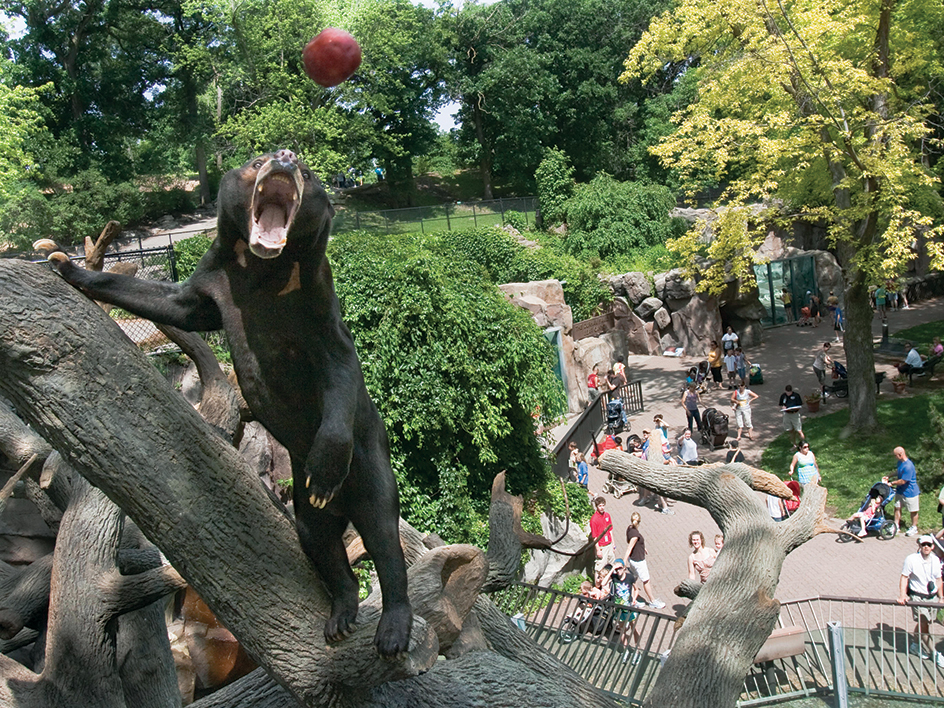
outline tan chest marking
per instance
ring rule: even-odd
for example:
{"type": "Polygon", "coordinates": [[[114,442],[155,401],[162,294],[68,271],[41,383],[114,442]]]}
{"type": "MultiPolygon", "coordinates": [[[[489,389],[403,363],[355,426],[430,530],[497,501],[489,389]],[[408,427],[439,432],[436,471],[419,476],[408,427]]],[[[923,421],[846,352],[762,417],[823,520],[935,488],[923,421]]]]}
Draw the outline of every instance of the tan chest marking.
{"type": "Polygon", "coordinates": [[[236,243],[234,248],[237,258],[237,262],[241,267],[246,268],[247,264],[245,253],[248,247],[246,241],[239,239],[236,243]]]}
{"type": "Polygon", "coordinates": [[[300,289],[300,270],[299,263],[296,261],[293,266],[292,272],[288,281],[284,288],[277,294],[280,296],[286,295],[296,290],[300,289]]]}

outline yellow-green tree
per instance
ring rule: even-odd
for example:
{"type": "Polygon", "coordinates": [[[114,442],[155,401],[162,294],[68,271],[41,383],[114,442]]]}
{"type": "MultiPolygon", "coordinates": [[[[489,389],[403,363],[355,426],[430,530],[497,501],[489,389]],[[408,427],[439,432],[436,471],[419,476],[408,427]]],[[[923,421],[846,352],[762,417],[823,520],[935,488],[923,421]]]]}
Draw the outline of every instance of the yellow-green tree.
{"type": "Polygon", "coordinates": [[[749,264],[760,233],[751,233],[748,203],[778,204],[777,216],[819,221],[828,225],[830,245],[844,270],[850,400],[850,429],[864,432],[876,426],[874,372],[868,287],[872,281],[899,274],[911,256],[911,244],[917,236],[926,242],[937,262],[941,262],[940,227],[933,219],[941,204],[928,159],[936,143],[929,125],[939,111],[932,99],[943,72],[941,60],[944,8],[924,0],[682,0],[675,9],[655,19],[627,58],[623,81],[654,76],[667,62],[690,61],[698,79],[698,100],[675,116],[676,131],[652,150],[690,186],[712,180],[726,186],[722,201],[735,208],[722,220],[710,247],[699,241],[699,227],[672,244],[694,266],[699,255],[715,259],[715,266],[701,270],[705,287],[717,291],[731,271],[751,277],[749,264]]]}

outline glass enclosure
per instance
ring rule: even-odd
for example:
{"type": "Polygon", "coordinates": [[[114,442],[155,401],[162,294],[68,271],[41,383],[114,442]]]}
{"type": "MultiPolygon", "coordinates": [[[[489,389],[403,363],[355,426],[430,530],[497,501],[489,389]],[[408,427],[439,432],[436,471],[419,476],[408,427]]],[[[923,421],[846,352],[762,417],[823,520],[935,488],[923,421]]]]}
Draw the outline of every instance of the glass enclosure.
{"type": "Polygon", "coordinates": [[[812,294],[820,295],[816,285],[815,262],[813,256],[806,255],[754,266],[760,301],[768,313],[762,320],[762,325],[767,327],[785,324],[796,321],[800,314],[800,308],[808,305],[812,294]]]}

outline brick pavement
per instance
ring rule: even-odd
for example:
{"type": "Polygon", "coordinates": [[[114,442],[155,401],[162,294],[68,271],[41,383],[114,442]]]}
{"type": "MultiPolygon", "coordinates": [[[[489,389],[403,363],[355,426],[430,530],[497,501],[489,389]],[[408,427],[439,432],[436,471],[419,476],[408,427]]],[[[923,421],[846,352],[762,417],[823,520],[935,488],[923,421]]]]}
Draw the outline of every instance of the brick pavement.
{"type": "MultiPolygon", "coordinates": [[[[900,535],[885,543],[871,536],[862,543],[837,543],[835,535],[823,533],[789,554],[783,566],[777,596],[782,601],[822,595],[892,598],[897,595],[898,579],[904,557],[915,550],[915,539],[900,535]]],[[[757,464],[765,445],[782,431],[781,416],[777,403],[786,383],[805,394],[818,387],[811,365],[815,349],[833,338],[832,328],[824,323],[817,328],[786,326],[765,331],[763,344],[748,349],[749,358],[762,366],[765,383],[752,389],[761,397],[753,403],[754,441],[742,437],[741,446],[749,463],[757,464]]],[[[675,515],[663,515],[647,507],[634,507],[635,493],[617,500],[607,495],[607,509],[613,518],[618,556],[625,551],[625,531],[632,512],[638,510],[642,516],[640,529],[646,540],[654,593],[676,610],[688,602],[675,597],[672,590],[687,574],[687,536],[691,530],[701,530],[710,544],[718,529],[706,510],[679,502],[674,508],[675,515]]],[[[646,411],[631,418],[631,433],[650,427],[655,413],[664,414],[673,441],[686,425],[685,415],[678,403],[685,372],[699,360],[692,357],[673,358],[630,355],[627,365],[631,378],[642,378],[646,411]]],[[[910,310],[888,313],[891,332],[929,321],[944,320],[944,297],[914,304],[910,310]]],[[[730,391],[724,390],[705,394],[703,404],[730,412],[730,391]]],[[[829,399],[821,406],[820,416],[846,405],[845,399],[829,399]]],[[[590,490],[600,490],[606,474],[591,467],[590,490]]],[[[710,452],[700,447],[701,456],[712,461],[724,459],[724,450],[710,452]]],[[[933,491],[923,490],[922,503],[933,504],[933,491]]],[[[881,335],[881,323],[877,318],[872,327],[877,342],[881,335]]],[[[834,343],[833,356],[844,362],[843,350],[834,343]]],[[[894,395],[888,382],[882,385],[882,397],[894,395]]],[[[822,466],[828,465],[828,455],[815,451],[822,466]]],[[[729,439],[737,435],[732,413],[729,439]]],[[[879,363],[878,370],[894,371],[889,363],[879,363]]],[[[888,472],[894,472],[894,461],[889,450],[888,472]]],[[[769,470],[784,478],[788,470],[769,470]]],[[[829,523],[837,529],[843,521],[834,519],[829,523]]]]}

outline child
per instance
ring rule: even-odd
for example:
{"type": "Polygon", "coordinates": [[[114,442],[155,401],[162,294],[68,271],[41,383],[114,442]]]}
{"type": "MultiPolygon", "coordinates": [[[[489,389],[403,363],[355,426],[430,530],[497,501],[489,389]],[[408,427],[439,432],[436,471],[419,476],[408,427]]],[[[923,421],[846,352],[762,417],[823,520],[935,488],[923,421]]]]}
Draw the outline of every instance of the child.
{"type": "Polygon", "coordinates": [[[728,389],[735,389],[735,380],[737,364],[737,357],[734,349],[727,350],[727,351],[724,357],[724,361],[728,378],[728,389]]]}
{"type": "Polygon", "coordinates": [[[577,462],[577,482],[586,489],[588,486],[588,466],[584,454],[578,451],[576,456],[577,462]]]}
{"type": "Polygon", "coordinates": [[[741,384],[746,385],[747,383],[747,371],[749,370],[750,362],[740,347],[735,349],[736,359],[736,372],[741,384]]]}
{"type": "Polygon", "coordinates": [[[879,498],[874,496],[870,498],[867,506],[861,511],[856,512],[846,521],[850,524],[858,518],[860,525],[860,529],[857,535],[864,538],[867,534],[866,528],[867,524],[875,515],[879,506],[879,498]]]}

